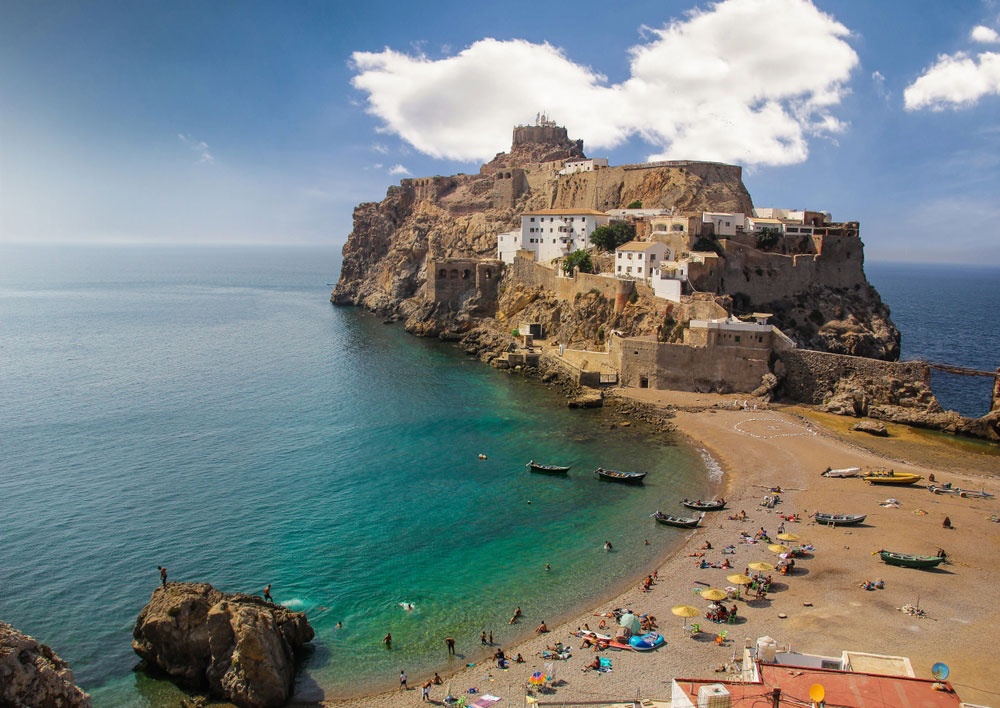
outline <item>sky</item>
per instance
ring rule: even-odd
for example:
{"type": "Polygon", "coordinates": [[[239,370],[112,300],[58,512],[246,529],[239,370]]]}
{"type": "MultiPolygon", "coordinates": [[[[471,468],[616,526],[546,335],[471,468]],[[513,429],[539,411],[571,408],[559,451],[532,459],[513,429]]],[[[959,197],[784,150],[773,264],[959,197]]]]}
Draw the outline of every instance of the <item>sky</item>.
{"type": "Polygon", "coordinates": [[[0,242],[208,244],[274,243],[342,246],[351,230],[353,208],[361,202],[380,201],[401,178],[474,172],[497,153],[509,150],[514,125],[533,124],[541,112],[583,141],[586,153],[618,165],[666,159],[708,160],[739,164],[755,206],[830,211],[834,220],[859,221],[868,260],[1000,264],[1000,0],[791,0],[502,2],[264,2],[225,0],[0,0],[0,242]]]}

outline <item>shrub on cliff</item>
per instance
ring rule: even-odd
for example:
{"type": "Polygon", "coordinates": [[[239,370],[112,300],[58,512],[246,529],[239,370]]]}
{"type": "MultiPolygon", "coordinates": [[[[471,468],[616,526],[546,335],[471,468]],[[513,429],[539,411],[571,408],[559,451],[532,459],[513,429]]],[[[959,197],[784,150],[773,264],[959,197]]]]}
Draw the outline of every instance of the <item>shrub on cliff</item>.
{"type": "Polygon", "coordinates": [[[593,264],[589,253],[582,250],[578,250],[564,257],[562,267],[565,274],[570,275],[574,272],[574,268],[579,267],[580,272],[590,273],[593,272],[593,264]]]}

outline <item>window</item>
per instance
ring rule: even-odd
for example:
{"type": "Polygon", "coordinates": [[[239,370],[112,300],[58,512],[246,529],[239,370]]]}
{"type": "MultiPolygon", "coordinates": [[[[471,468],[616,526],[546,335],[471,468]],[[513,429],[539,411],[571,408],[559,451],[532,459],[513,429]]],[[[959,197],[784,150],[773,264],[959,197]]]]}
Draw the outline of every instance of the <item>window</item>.
{"type": "Polygon", "coordinates": [[[467,280],[470,276],[470,270],[468,269],[464,269],[463,272],[462,278],[467,280]]]}
{"type": "Polygon", "coordinates": [[[438,276],[439,279],[443,279],[447,277],[447,273],[446,269],[442,268],[443,269],[439,269],[438,276]]]}
{"type": "Polygon", "coordinates": [[[535,222],[535,217],[530,217],[530,221],[532,222],[535,222]]]}

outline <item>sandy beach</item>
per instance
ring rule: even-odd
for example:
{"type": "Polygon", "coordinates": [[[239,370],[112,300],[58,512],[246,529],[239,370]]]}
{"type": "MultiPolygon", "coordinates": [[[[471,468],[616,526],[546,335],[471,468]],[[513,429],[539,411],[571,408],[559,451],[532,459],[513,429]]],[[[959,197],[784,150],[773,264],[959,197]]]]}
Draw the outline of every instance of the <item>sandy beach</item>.
{"type": "MultiPolygon", "coordinates": [[[[573,647],[571,658],[554,662],[556,688],[535,698],[553,704],[606,704],[637,699],[668,700],[672,677],[726,677],[719,670],[741,654],[745,642],[766,635],[799,651],[837,656],[847,650],[909,656],[917,676],[930,678],[934,662],[948,663],[951,683],[966,702],[1000,706],[1000,687],[987,646],[993,643],[999,613],[993,595],[1000,583],[1000,569],[994,563],[1000,543],[1000,525],[989,519],[1000,512],[1000,501],[929,494],[925,484],[932,473],[938,482],[1000,494],[1000,457],[983,449],[891,425],[888,439],[849,431],[851,421],[798,407],[742,408],[742,397],[629,389],[615,394],[677,411],[672,423],[693,445],[707,450],[723,469],[727,510],[708,514],[698,530],[676,530],[687,537],[684,547],[657,569],[658,579],[648,593],[636,587],[518,646],[502,646],[508,657],[521,653],[527,661],[504,670],[485,658],[470,667],[447,657],[442,639],[441,675],[446,681],[431,690],[431,702],[442,703],[449,684],[453,695],[466,695],[470,687],[501,697],[506,705],[523,705],[530,674],[545,669],[541,651],[557,642],[573,647]],[[785,529],[816,550],[798,561],[793,575],[772,573],[775,585],[765,601],[738,602],[740,622],[721,626],[697,617],[703,632],[692,637],[670,608],[681,603],[707,608],[697,589],[731,587],[725,576],[742,572],[749,562],[778,560],[764,543],[741,543],[740,532],[752,535],[762,527],[774,538],[783,515],[798,514],[802,521],[785,523],[785,529]],[[655,616],[667,644],[654,652],[603,651],[614,667],[604,674],[583,669],[596,656],[571,633],[585,624],[596,630],[602,612],[625,608],[655,616]],[[900,487],[866,485],[862,480],[822,477],[826,467],[892,468],[925,476],[916,486],[900,487]],[[880,549],[929,556],[944,548],[951,562],[929,571],[883,565],[876,552],[880,549]],[[863,526],[829,527],[813,523],[807,515],[815,512],[868,514],[863,526]],[[780,502],[772,509],[759,502],[771,487],[781,487],[780,502]],[[702,552],[709,563],[730,559],[734,569],[698,568],[702,552]],[[883,578],[885,589],[865,591],[860,582],[883,578]],[[924,617],[901,612],[903,605],[919,606],[924,617]],[[724,556],[720,549],[734,543],[736,553],[724,556]],[[721,647],[714,639],[721,630],[728,634],[721,647]],[[745,509],[746,522],[729,518],[745,509]],[[954,528],[942,528],[946,515],[954,528]],[[880,504],[891,497],[899,506],[880,504]],[[708,541],[714,550],[700,550],[708,541]]],[[[410,689],[359,699],[326,701],[325,705],[347,708],[375,705],[420,705],[423,676],[409,676],[410,689]]]]}

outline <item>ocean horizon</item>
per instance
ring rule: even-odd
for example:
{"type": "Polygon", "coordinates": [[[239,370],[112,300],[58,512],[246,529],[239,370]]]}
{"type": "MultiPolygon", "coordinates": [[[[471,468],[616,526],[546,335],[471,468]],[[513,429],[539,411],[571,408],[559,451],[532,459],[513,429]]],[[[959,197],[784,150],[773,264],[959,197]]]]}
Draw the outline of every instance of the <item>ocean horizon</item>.
{"type": "MultiPolygon", "coordinates": [[[[209,582],[222,591],[258,593],[269,583],[276,602],[306,613],[317,634],[296,688],[301,700],[344,696],[391,687],[403,666],[414,677],[478,661],[487,651],[478,641],[481,630],[508,646],[544,619],[551,623],[612,596],[651,569],[676,547],[684,532],[656,525],[649,517],[655,510],[678,512],[681,497],[711,495],[724,481],[709,457],[672,435],[618,425],[611,410],[570,411],[561,395],[534,381],[490,368],[447,343],[416,338],[357,308],[333,308],[328,299],[341,262],[335,247],[87,247],[0,246],[0,334],[3,471],[0,475],[4,539],[0,547],[0,618],[54,648],[98,706],[161,706],[177,704],[178,689],[138,672],[130,641],[134,619],[159,582],[156,565],[167,567],[170,580],[209,582]],[[591,473],[598,466],[648,471],[647,484],[636,488],[601,483],[591,473]],[[567,479],[530,474],[527,460],[574,466],[567,479]],[[443,639],[457,638],[459,658],[448,660],[443,639]],[[506,623],[515,605],[526,613],[522,624],[506,623]],[[391,653],[380,642],[387,631],[395,638],[391,653]]],[[[983,313],[997,306],[997,269],[869,264],[865,267],[903,333],[903,356],[988,369],[997,346],[983,313]]],[[[933,381],[962,413],[989,404],[965,378],[942,385],[936,372],[933,381]]]]}

